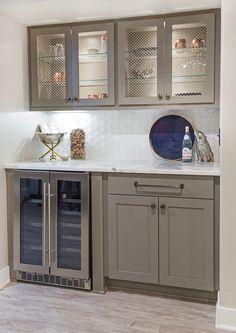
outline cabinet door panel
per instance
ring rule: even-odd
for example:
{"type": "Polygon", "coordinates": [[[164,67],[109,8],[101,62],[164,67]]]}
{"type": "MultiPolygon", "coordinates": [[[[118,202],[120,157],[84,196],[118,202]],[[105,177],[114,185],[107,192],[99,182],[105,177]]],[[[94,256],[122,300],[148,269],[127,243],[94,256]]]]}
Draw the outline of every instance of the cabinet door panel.
{"type": "Polygon", "coordinates": [[[164,19],[158,20],[147,20],[132,22],[122,22],[118,23],[118,50],[119,54],[118,58],[119,100],[119,104],[159,104],[163,103],[164,84],[163,67],[164,43],[164,19]]]}
{"type": "Polygon", "coordinates": [[[14,186],[14,246],[14,270],[27,271],[41,273],[49,273],[48,256],[48,243],[47,232],[48,226],[46,222],[46,184],[48,180],[48,173],[27,172],[16,172],[14,186]]]}
{"type": "Polygon", "coordinates": [[[140,282],[157,283],[158,279],[157,267],[158,265],[158,212],[158,203],[157,198],[129,196],[109,195],[109,222],[108,226],[109,232],[109,277],[115,279],[135,281],[140,282]],[[150,208],[153,203],[157,207],[150,208]]]}
{"type": "Polygon", "coordinates": [[[73,39],[73,70],[72,72],[74,104],[76,106],[114,105],[114,26],[113,22],[108,24],[100,24],[85,26],[73,27],[72,31],[73,39]]]}
{"type": "Polygon", "coordinates": [[[31,29],[31,71],[32,79],[31,77],[32,89],[32,107],[57,106],[67,106],[69,102],[68,99],[72,95],[71,88],[71,52],[70,31],[70,27],[63,27],[59,28],[51,28],[31,29]]]}
{"type": "Polygon", "coordinates": [[[214,27],[215,18],[213,14],[200,15],[170,18],[166,18],[166,103],[210,103],[214,102],[214,55],[215,51],[214,44],[215,42],[214,27]]]}
{"type": "Polygon", "coordinates": [[[159,199],[160,247],[160,283],[163,285],[196,289],[209,290],[214,290],[214,233],[213,200],[166,198],[162,197],[159,199]]]}
{"type": "Polygon", "coordinates": [[[86,279],[89,279],[89,218],[88,211],[89,203],[88,199],[89,179],[87,174],[51,173],[50,179],[51,187],[51,215],[50,222],[51,226],[50,230],[51,236],[51,274],[86,279]]]}

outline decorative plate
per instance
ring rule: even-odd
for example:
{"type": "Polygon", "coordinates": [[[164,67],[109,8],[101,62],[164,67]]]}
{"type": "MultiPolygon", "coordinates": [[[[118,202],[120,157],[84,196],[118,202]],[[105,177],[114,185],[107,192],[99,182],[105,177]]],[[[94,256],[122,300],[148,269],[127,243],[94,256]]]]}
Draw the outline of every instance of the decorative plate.
{"type": "Polygon", "coordinates": [[[185,127],[189,125],[189,130],[192,141],[194,144],[194,130],[192,126],[185,118],[175,115],[169,115],[161,118],[156,121],[153,125],[150,131],[149,138],[150,144],[154,152],[163,158],[170,160],[180,160],[182,157],[182,143],[185,132],[185,127]]]}

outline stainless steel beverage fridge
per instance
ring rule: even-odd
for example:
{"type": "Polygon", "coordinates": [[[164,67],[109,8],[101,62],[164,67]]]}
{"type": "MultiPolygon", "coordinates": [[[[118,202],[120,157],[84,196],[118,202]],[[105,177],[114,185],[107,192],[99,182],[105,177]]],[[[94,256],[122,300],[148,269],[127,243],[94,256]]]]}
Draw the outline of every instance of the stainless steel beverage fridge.
{"type": "Polygon", "coordinates": [[[14,181],[14,197],[13,238],[13,269],[17,280],[65,286],[69,287],[78,288],[91,289],[91,284],[89,252],[89,173],[73,173],[34,171],[16,171],[14,181]]]}

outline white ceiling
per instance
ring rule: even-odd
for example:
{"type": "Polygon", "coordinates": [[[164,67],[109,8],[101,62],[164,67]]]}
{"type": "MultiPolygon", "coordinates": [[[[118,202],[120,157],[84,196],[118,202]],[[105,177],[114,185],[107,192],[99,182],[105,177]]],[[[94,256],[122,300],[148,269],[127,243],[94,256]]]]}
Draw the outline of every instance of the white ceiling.
{"type": "Polygon", "coordinates": [[[27,25],[31,25],[69,22],[95,20],[112,18],[161,14],[173,12],[189,11],[196,10],[220,7],[220,0],[89,0],[0,0],[0,12],[7,15],[17,21],[27,25]]]}

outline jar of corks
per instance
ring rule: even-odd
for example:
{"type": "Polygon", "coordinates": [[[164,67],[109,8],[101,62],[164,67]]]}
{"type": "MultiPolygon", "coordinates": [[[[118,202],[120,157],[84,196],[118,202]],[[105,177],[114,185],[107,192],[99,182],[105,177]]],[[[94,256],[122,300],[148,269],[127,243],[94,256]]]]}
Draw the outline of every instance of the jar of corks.
{"type": "Polygon", "coordinates": [[[85,134],[84,130],[80,129],[73,129],[71,133],[71,158],[74,159],[85,159],[86,156],[85,151],[85,134]]]}

